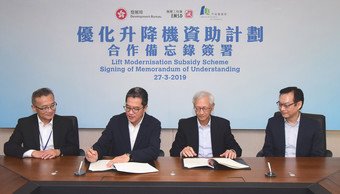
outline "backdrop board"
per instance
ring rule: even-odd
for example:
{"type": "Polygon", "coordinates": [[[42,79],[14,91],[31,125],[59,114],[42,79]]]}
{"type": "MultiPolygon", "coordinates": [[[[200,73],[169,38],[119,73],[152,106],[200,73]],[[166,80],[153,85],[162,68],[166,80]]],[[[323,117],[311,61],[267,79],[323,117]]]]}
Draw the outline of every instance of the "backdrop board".
{"type": "Polygon", "coordinates": [[[277,109],[276,103],[280,89],[287,86],[298,86],[304,91],[306,100],[302,111],[323,114],[327,117],[327,129],[334,130],[340,129],[338,121],[340,89],[337,85],[340,81],[339,70],[340,32],[339,13],[340,1],[336,0],[321,1],[317,0],[284,1],[270,0],[219,0],[202,1],[188,0],[157,1],[147,0],[142,1],[132,0],[118,1],[104,0],[94,1],[86,0],[32,1],[14,0],[8,1],[0,0],[0,92],[0,127],[14,127],[18,118],[32,114],[30,99],[32,92],[41,87],[50,87],[55,93],[58,104],[58,113],[64,115],[77,115],[80,128],[104,128],[111,116],[122,112],[126,93],[131,87],[140,86],[149,92],[149,102],[148,113],[160,119],[163,128],[176,128],[179,118],[193,116],[192,96],[198,91],[207,90],[214,94],[216,106],[214,111],[215,115],[227,118],[231,121],[231,127],[238,129],[265,129],[267,120],[277,109]]]}

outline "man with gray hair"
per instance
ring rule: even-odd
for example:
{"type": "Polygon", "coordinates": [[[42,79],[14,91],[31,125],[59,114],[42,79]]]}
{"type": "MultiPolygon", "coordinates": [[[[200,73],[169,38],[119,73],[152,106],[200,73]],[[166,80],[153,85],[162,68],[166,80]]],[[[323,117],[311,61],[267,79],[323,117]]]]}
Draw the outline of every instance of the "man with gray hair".
{"type": "Polygon", "coordinates": [[[55,100],[52,90],[48,88],[41,88],[33,92],[31,102],[32,100],[32,110],[36,113],[28,117],[22,118],[19,119],[14,131],[9,140],[9,141],[4,144],[4,151],[5,155],[23,158],[30,157],[44,159],[50,159],[65,155],[78,155],[79,151],[79,141],[76,132],[73,128],[72,122],[69,118],[62,116],[56,114],[57,103],[55,100]]]}
{"type": "Polygon", "coordinates": [[[170,155],[174,157],[182,156],[185,157],[224,157],[233,159],[241,156],[242,150],[231,133],[230,122],[226,119],[211,115],[214,109],[215,104],[213,95],[206,91],[200,91],[193,96],[193,104],[196,116],[180,120],[178,124],[178,130],[174,141],[170,150],[170,155]]]}

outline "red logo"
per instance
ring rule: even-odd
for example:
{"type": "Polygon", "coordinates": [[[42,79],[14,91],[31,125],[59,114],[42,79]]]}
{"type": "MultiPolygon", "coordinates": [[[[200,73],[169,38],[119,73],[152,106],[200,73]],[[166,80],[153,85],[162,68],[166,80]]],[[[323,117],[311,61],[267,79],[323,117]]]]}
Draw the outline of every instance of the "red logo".
{"type": "Polygon", "coordinates": [[[127,11],[125,9],[121,8],[117,10],[116,13],[116,17],[120,20],[124,20],[127,16],[127,11]]]}
{"type": "Polygon", "coordinates": [[[185,10],[185,18],[192,18],[193,16],[193,10],[185,10]]]}

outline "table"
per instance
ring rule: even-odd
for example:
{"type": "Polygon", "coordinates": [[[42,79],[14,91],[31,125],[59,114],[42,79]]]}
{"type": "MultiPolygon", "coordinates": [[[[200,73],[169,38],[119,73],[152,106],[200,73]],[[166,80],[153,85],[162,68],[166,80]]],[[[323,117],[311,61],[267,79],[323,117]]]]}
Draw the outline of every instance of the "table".
{"type": "MultiPolygon", "coordinates": [[[[85,158],[78,156],[65,156],[49,160],[44,160],[28,158],[23,159],[5,156],[0,156],[0,193],[4,194],[9,193],[47,193],[51,194],[56,193],[137,193],[163,193],[161,194],[173,193],[266,193],[340,193],[340,158],[314,157],[316,158],[278,158],[272,157],[262,158],[248,157],[242,158],[251,168],[251,170],[231,170],[195,169],[184,169],[180,158],[168,157],[161,157],[155,162],[155,166],[160,172],[145,174],[131,174],[112,171],[98,172],[88,172],[82,176],[75,176],[74,173],[78,168],[80,163],[85,158]],[[268,171],[267,164],[268,160],[270,162],[273,170],[277,176],[272,178],[265,177],[264,174],[268,171]]],[[[88,169],[88,164],[85,164],[84,169],[88,169]]]]}

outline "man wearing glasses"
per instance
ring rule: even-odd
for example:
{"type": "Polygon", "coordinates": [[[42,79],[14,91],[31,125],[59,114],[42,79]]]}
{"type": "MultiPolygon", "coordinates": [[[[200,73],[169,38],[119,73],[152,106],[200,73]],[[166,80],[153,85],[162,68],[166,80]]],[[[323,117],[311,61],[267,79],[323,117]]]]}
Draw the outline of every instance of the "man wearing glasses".
{"type": "Polygon", "coordinates": [[[214,109],[214,98],[211,93],[204,91],[200,91],[193,96],[193,104],[196,116],[185,119],[179,121],[177,134],[170,150],[170,155],[176,157],[180,156],[183,157],[225,157],[233,159],[241,156],[242,150],[232,134],[229,121],[225,119],[211,115],[214,109]]]}
{"type": "Polygon", "coordinates": [[[263,148],[263,152],[264,156],[291,157],[324,156],[325,150],[323,141],[324,139],[322,130],[319,124],[314,120],[305,116],[305,115],[299,111],[302,109],[304,101],[304,96],[302,90],[296,87],[287,87],[280,90],[279,100],[277,103],[281,115],[270,118],[267,123],[265,141],[263,148]]]}
{"type": "Polygon", "coordinates": [[[148,105],[148,93],[142,88],[136,87],[129,90],[125,99],[125,106],[123,106],[125,112],[112,117],[106,127],[101,136],[93,146],[93,147],[86,151],[86,159],[91,163],[103,158],[103,156],[115,156],[107,165],[108,167],[115,163],[127,162],[131,161],[140,162],[149,162],[157,159],[160,151],[160,137],[161,125],[160,121],[146,113],[148,105]]]}
{"type": "Polygon", "coordinates": [[[79,144],[77,140],[76,132],[73,128],[71,119],[69,119],[55,114],[57,104],[55,101],[53,92],[48,88],[41,88],[32,93],[32,110],[37,113],[32,115],[31,116],[19,119],[15,129],[8,142],[4,143],[4,152],[6,155],[20,157],[30,157],[44,159],[51,159],[63,155],[77,155],[79,152],[79,144]]]}

